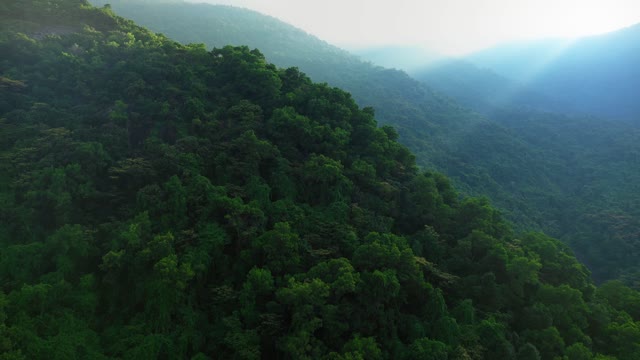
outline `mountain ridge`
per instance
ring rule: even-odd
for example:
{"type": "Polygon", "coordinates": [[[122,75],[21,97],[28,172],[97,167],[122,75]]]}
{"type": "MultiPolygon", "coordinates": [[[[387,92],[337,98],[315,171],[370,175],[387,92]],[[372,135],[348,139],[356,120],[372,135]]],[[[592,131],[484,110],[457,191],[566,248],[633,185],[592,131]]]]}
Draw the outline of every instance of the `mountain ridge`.
{"type": "Polygon", "coordinates": [[[480,66],[489,68],[510,78],[521,82],[535,90],[569,103],[584,113],[589,113],[604,117],[635,120],[640,116],[640,108],[630,93],[640,85],[640,72],[635,65],[640,59],[640,48],[638,40],[640,36],[640,23],[613,32],[571,40],[554,40],[539,42],[537,46],[532,46],[528,43],[500,46],[484,50],[466,57],[466,59],[480,66]]]}

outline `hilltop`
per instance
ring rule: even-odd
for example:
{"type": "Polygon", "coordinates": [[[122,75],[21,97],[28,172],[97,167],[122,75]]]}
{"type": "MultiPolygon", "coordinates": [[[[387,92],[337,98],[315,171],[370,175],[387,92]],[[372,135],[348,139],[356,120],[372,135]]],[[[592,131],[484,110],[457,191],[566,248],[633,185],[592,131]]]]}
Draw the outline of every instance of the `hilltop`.
{"type": "Polygon", "coordinates": [[[39,37],[8,27],[0,32],[0,53],[4,55],[0,93],[0,203],[0,357],[7,359],[208,359],[212,358],[381,359],[632,359],[640,356],[639,294],[615,281],[597,289],[570,250],[558,241],[537,233],[518,235],[484,199],[460,198],[445,176],[417,169],[412,153],[397,142],[398,134],[391,126],[378,127],[372,109],[359,107],[346,91],[313,82],[296,68],[276,68],[258,50],[231,46],[209,51],[198,45],[182,45],[81,0],[6,1],[1,21],[28,22],[36,26],[70,26],[75,31],[39,37]]]}

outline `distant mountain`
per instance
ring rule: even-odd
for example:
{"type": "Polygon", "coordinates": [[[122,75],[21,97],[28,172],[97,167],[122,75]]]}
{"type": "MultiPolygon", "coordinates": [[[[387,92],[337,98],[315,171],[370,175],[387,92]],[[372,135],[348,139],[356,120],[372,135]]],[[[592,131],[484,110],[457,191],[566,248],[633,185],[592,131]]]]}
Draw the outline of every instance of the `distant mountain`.
{"type": "Polygon", "coordinates": [[[541,67],[547,64],[552,59],[564,51],[571,42],[567,40],[555,39],[542,39],[522,42],[515,42],[502,44],[467,55],[464,59],[482,68],[489,68],[501,75],[513,79],[526,79],[526,75],[537,67],[541,67]]]}
{"type": "Polygon", "coordinates": [[[467,59],[477,65],[488,68],[523,84],[535,90],[567,103],[583,112],[613,118],[640,119],[640,102],[637,98],[637,93],[640,88],[640,34],[640,24],[634,26],[602,35],[583,38],[572,42],[568,41],[554,40],[499,46],[470,55],[467,59]]]}
{"type": "Polygon", "coordinates": [[[453,98],[461,104],[490,117],[495,113],[496,109],[501,109],[505,107],[522,107],[546,111],[565,112],[577,112],[571,106],[534,90],[518,82],[498,74],[494,71],[486,68],[480,68],[469,62],[464,60],[451,59],[438,62],[434,64],[415,69],[409,73],[416,79],[453,98]]]}
{"type": "Polygon", "coordinates": [[[352,52],[366,60],[383,67],[400,69],[409,73],[435,63],[445,60],[447,57],[423,48],[411,46],[393,46],[368,47],[367,48],[353,49],[352,52]]]}

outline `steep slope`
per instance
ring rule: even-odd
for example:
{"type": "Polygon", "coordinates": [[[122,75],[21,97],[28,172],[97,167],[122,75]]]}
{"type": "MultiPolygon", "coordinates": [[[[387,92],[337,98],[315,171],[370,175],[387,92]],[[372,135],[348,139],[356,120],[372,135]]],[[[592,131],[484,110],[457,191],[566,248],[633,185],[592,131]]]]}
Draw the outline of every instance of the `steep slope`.
{"type": "Polygon", "coordinates": [[[469,61],[503,74],[536,90],[570,104],[584,113],[589,113],[611,118],[617,118],[637,121],[640,116],[640,103],[636,100],[635,92],[640,85],[640,69],[637,65],[640,61],[640,24],[607,34],[579,39],[575,41],[552,41],[502,46],[482,51],[467,57],[469,61]]]}
{"type": "Polygon", "coordinates": [[[561,243],[536,233],[517,237],[484,200],[459,198],[442,175],[418,172],[410,152],[396,141],[397,133],[390,127],[377,128],[371,109],[360,109],[345,91],[314,83],[296,69],[276,69],[255,49],[227,47],[209,52],[198,46],[183,46],[79,0],[16,1],[4,1],[0,23],[29,23],[29,34],[5,26],[0,34],[2,65],[0,93],[0,203],[0,357],[7,359],[204,359],[216,358],[375,359],[493,359],[566,358],[632,359],[640,356],[639,293],[614,282],[596,290],[584,269],[561,243]],[[62,34],[47,31],[53,28],[69,29],[62,34]]]}
{"type": "MultiPolygon", "coordinates": [[[[523,228],[540,228],[541,224],[519,195],[514,195],[501,189],[511,183],[498,174],[513,173],[512,165],[530,159],[532,169],[545,160],[536,152],[526,148],[506,129],[462,107],[400,71],[375,66],[280,21],[249,10],[204,4],[160,4],[150,6],[134,1],[110,1],[114,11],[184,43],[205,43],[209,48],[233,44],[259,48],[268,60],[279,66],[297,66],[315,81],[325,82],[349,91],[360,106],[372,106],[380,123],[393,125],[399,132],[401,141],[417,155],[418,164],[424,167],[437,169],[448,174],[465,193],[475,195],[486,194],[506,212],[507,217],[523,228]],[[495,163],[495,154],[488,149],[495,149],[495,143],[510,150],[501,155],[503,161],[495,163]],[[476,147],[468,147],[467,143],[473,143],[476,147]]],[[[532,177],[521,179],[532,186],[536,183],[549,183],[548,175],[540,167],[540,171],[531,171],[532,177]]],[[[554,195],[537,194],[542,197],[554,195]]]]}
{"type": "Polygon", "coordinates": [[[638,229],[633,221],[621,221],[636,213],[633,206],[621,206],[612,199],[626,198],[625,204],[633,204],[640,194],[634,190],[633,182],[618,182],[613,175],[625,167],[626,178],[637,178],[633,169],[639,169],[627,154],[634,154],[640,141],[633,141],[636,131],[628,124],[620,123],[607,130],[612,140],[618,135],[631,139],[629,148],[617,147],[608,156],[626,161],[601,161],[604,157],[575,156],[580,153],[593,154],[590,142],[581,142],[580,135],[590,128],[599,129],[604,123],[588,118],[568,122],[568,126],[556,129],[548,126],[563,117],[532,111],[539,107],[564,106],[526,89],[521,102],[514,111],[511,101],[506,112],[491,94],[493,88],[499,94],[511,88],[513,82],[463,63],[454,63],[453,68],[436,74],[443,88],[467,96],[468,105],[483,105],[475,111],[490,113],[495,119],[490,121],[462,107],[411,78],[404,72],[374,66],[275,19],[247,10],[230,7],[199,4],[157,4],[153,6],[134,1],[114,1],[112,5],[114,10],[181,41],[204,43],[209,47],[246,44],[260,49],[270,61],[282,66],[297,66],[317,81],[325,81],[350,91],[361,106],[372,106],[380,122],[397,128],[401,141],[415,153],[419,165],[445,172],[464,194],[487,195],[519,229],[541,229],[575,246],[581,259],[590,266],[597,281],[623,277],[631,284],[636,283],[638,269],[636,251],[640,242],[637,238],[638,229]],[[522,121],[530,127],[512,126],[519,119],[546,119],[538,125],[536,121],[522,121]],[[556,141],[540,146],[540,136],[551,138],[556,141]],[[605,178],[594,177],[593,168],[600,169],[596,172],[605,178]],[[596,192],[600,200],[594,203],[592,197],[596,192]],[[573,144],[569,152],[564,143],[573,144]],[[594,222],[593,218],[609,220],[594,222]]]}

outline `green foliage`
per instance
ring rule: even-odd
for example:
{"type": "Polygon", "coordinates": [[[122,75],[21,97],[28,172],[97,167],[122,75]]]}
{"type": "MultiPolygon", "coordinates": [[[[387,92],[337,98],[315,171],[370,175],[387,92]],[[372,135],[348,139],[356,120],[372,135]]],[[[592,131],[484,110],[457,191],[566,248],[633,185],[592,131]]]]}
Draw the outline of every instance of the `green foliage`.
{"type": "Polygon", "coordinates": [[[407,359],[432,360],[448,360],[448,355],[446,349],[446,345],[441,342],[424,338],[416,341],[409,347],[408,352],[407,359]]]}
{"type": "MultiPolygon", "coordinates": [[[[152,6],[141,0],[93,0],[98,4],[111,3],[115,11],[183,43],[203,43],[210,48],[233,44],[259,48],[268,61],[282,67],[297,66],[283,71],[281,93],[297,103],[313,92],[301,70],[315,80],[348,90],[360,106],[375,106],[378,121],[386,125],[375,135],[353,124],[358,139],[385,136],[392,140],[397,137],[416,154],[417,164],[428,169],[436,169],[448,175],[462,194],[475,196],[486,195],[518,229],[542,231],[563,240],[589,268],[597,282],[618,279],[635,288],[640,288],[637,255],[640,244],[637,240],[640,173],[635,163],[638,156],[638,125],[632,121],[610,121],[582,115],[568,116],[549,113],[574,113],[578,110],[607,108],[609,114],[636,108],[632,90],[603,92],[588,86],[577,91],[554,92],[558,99],[592,91],[611,100],[582,102],[579,108],[572,107],[569,101],[558,101],[500,76],[461,60],[455,60],[412,72],[416,81],[403,72],[378,67],[276,19],[249,10],[225,6],[168,1],[152,6]],[[613,106],[621,99],[629,103],[627,107],[613,106]],[[434,90],[456,99],[458,105],[434,90]]],[[[286,133],[294,134],[296,141],[277,141],[278,148],[285,153],[314,152],[342,161],[343,157],[331,152],[350,129],[333,125],[353,111],[352,107],[340,105],[339,96],[309,99],[306,118],[287,108],[275,118],[268,130],[274,138],[286,133]],[[315,115],[325,123],[313,123],[315,115]]],[[[631,49],[638,31],[634,28],[612,34],[611,40],[621,41],[620,50],[631,49]]],[[[623,60],[625,66],[613,70],[592,64],[601,74],[623,79],[635,76],[627,73],[633,66],[623,60]]],[[[262,84],[268,88],[278,88],[278,82],[253,69],[256,80],[242,91],[251,91],[253,84],[262,84]]],[[[584,58],[618,61],[624,57],[597,50],[584,58]]],[[[362,158],[370,165],[393,169],[393,163],[362,158]]],[[[570,70],[572,80],[579,82],[590,75],[570,70]]],[[[531,55],[515,56],[516,64],[529,64],[531,55]]],[[[243,47],[241,59],[258,55],[243,47]]],[[[513,62],[511,56],[498,56],[498,62],[513,62]]],[[[357,170],[366,174],[367,168],[361,163],[357,170]]],[[[430,206],[435,199],[425,199],[423,206],[430,206]]],[[[560,75],[555,73],[547,79],[555,82],[560,75]]],[[[548,48],[534,56],[544,57],[548,48]]]]}
{"type": "Polygon", "coordinates": [[[36,14],[61,14],[56,19],[75,26],[71,32],[43,37],[2,28],[3,79],[17,79],[26,86],[0,86],[0,99],[6,99],[0,111],[0,204],[0,359],[294,358],[299,359],[499,359],[638,357],[637,292],[615,282],[595,291],[586,271],[559,241],[535,233],[517,237],[485,199],[460,198],[443,175],[418,172],[412,154],[397,142],[398,135],[391,127],[378,128],[371,109],[360,109],[345,91],[313,83],[296,69],[281,70],[267,63],[259,51],[229,47],[208,52],[200,46],[182,46],[86,3],[60,0],[19,2],[36,14]]]}

